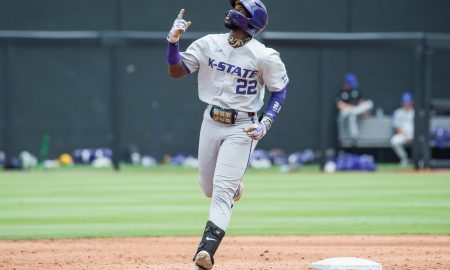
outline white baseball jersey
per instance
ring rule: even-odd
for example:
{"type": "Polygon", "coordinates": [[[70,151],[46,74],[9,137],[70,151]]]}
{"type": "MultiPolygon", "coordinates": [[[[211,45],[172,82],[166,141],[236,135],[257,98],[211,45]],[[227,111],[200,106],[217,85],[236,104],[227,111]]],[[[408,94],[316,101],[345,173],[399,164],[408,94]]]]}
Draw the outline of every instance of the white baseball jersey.
{"type": "Polygon", "coordinates": [[[181,53],[185,65],[191,73],[198,71],[198,92],[200,100],[206,103],[226,108],[249,112],[256,112],[260,110],[263,105],[264,93],[265,86],[272,92],[280,91],[287,85],[288,81],[285,66],[281,60],[278,52],[253,39],[244,46],[237,48],[233,48],[228,42],[229,33],[226,34],[212,34],[201,38],[193,42],[186,51],[181,53]]]}
{"type": "Polygon", "coordinates": [[[406,134],[408,136],[413,139],[414,129],[414,110],[406,110],[402,108],[398,108],[394,113],[393,118],[393,124],[395,128],[399,128],[403,130],[406,134]]]}

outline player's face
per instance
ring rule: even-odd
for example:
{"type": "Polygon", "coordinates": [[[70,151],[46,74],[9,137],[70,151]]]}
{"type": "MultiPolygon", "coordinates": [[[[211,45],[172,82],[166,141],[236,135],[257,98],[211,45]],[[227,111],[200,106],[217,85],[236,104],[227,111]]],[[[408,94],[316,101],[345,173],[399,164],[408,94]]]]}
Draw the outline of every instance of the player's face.
{"type": "Polygon", "coordinates": [[[351,89],[350,85],[346,82],[343,82],[342,85],[342,89],[345,91],[350,91],[351,89]]]}
{"type": "MultiPolygon", "coordinates": [[[[246,9],[238,0],[233,10],[238,12],[248,18],[250,17],[250,14],[246,9]]],[[[225,18],[225,26],[228,28],[232,30],[237,30],[238,28],[238,27],[231,23],[230,19],[229,18],[229,12],[228,12],[225,18]]]]}
{"type": "Polygon", "coordinates": [[[405,110],[409,110],[413,109],[413,104],[410,102],[405,102],[404,104],[403,102],[403,107],[405,110]]]}

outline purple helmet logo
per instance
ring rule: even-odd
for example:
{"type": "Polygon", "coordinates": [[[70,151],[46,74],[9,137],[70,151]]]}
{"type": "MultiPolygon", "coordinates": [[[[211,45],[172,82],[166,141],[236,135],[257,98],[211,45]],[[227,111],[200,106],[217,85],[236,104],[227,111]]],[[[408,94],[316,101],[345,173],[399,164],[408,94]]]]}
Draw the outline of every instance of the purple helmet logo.
{"type": "MultiPolygon", "coordinates": [[[[245,16],[238,12],[231,10],[228,15],[230,20],[232,24],[239,28],[243,30],[252,37],[257,35],[262,32],[268,23],[268,15],[267,10],[263,3],[259,0],[240,0],[240,2],[247,10],[250,14],[250,18],[245,17],[245,16]]],[[[230,0],[233,9],[237,0],[230,0]]]]}

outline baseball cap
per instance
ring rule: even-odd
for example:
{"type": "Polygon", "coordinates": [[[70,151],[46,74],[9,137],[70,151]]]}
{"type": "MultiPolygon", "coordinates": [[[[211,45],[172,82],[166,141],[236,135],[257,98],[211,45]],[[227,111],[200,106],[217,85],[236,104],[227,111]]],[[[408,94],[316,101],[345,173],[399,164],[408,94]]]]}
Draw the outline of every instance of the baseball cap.
{"type": "Polygon", "coordinates": [[[411,93],[409,92],[404,92],[402,95],[401,102],[402,104],[409,103],[413,103],[413,98],[411,93]]]}
{"type": "Polygon", "coordinates": [[[359,84],[357,78],[355,74],[351,72],[349,72],[345,74],[344,81],[345,82],[352,88],[350,89],[354,89],[358,88],[359,84]]]}

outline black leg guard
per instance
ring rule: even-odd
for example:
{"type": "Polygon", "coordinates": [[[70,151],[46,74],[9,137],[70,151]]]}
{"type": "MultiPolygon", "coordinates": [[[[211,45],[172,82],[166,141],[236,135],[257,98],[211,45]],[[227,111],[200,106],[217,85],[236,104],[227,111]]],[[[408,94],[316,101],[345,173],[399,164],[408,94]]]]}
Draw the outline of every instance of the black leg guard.
{"type": "Polygon", "coordinates": [[[196,256],[200,251],[204,250],[208,252],[210,254],[212,263],[214,264],[214,258],[213,260],[214,255],[220,244],[225,234],[225,231],[216,226],[213,222],[209,221],[208,221],[205,228],[204,233],[196,253],[195,253],[193,261],[194,261],[196,256]]]}

